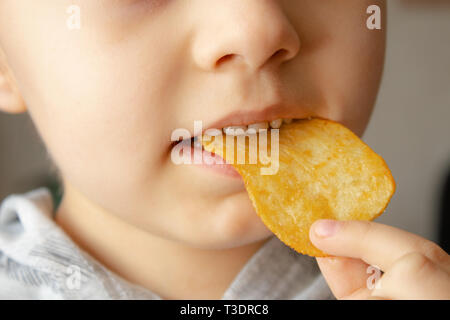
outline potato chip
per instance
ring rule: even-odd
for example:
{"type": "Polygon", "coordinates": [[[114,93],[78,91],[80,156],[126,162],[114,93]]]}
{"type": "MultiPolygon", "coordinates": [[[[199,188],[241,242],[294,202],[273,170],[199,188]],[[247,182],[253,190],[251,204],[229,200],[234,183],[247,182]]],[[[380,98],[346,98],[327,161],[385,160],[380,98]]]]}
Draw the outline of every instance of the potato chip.
{"type": "MultiPolygon", "coordinates": [[[[226,154],[225,135],[221,140],[217,137],[207,142],[204,135],[203,143],[205,150],[216,153],[234,166],[243,178],[249,196],[257,213],[267,227],[283,242],[300,253],[318,257],[328,256],[312,244],[309,238],[309,230],[314,221],[321,219],[350,220],[373,220],[384,212],[395,190],[395,182],[385,161],[345,126],[333,121],[321,119],[299,120],[281,126],[279,133],[279,166],[276,174],[262,175],[260,169],[268,166],[258,157],[257,163],[249,163],[249,139],[236,141],[234,155],[226,154]],[[237,150],[246,150],[246,160],[244,164],[237,163],[237,150]],[[223,148],[218,147],[220,140],[223,148]]],[[[267,135],[268,149],[272,147],[270,129],[267,135]]],[[[258,150],[262,147],[259,141],[258,150]]]]}

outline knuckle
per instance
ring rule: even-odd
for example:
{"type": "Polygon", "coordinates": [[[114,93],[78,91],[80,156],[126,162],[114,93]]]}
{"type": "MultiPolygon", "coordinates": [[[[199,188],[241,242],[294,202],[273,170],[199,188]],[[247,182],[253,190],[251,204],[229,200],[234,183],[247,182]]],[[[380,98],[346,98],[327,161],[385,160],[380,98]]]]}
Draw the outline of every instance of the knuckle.
{"type": "Polygon", "coordinates": [[[397,272],[401,272],[409,278],[420,278],[429,273],[433,268],[434,270],[434,265],[432,261],[423,254],[418,252],[411,252],[402,257],[399,262],[401,266],[397,270],[397,272]]]}
{"type": "Polygon", "coordinates": [[[426,240],[420,245],[420,251],[430,259],[435,262],[439,264],[448,264],[449,262],[449,256],[442,248],[432,241],[426,240]]]}
{"type": "Polygon", "coordinates": [[[410,252],[404,255],[394,263],[391,267],[380,279],[381,292],[393,292],[411,297],[405,299],[411,299],[411,298],[420,294],[420,288],[424,288],[423,285],[429,283],[430,277],[438,271],[439,267],[437,267],[435,263],[422,253],[414,251],[416,252],[410,252]],[[411,289],[405,292],[405,288],[409,288],[411,289]]]}

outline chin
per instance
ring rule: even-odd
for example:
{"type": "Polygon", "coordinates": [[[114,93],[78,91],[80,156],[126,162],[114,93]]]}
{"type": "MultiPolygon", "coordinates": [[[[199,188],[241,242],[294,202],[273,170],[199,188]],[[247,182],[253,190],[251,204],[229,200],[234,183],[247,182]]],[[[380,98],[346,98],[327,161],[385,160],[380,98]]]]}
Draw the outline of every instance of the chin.
{"type": "Polygon", "coordinates": [[[191,246],[206,249],[227,249],[251,244],[268,238],[273,234],[263,223],[255,211],[246,192],[242,192],[228,197],[222,201],[214,208],[212,208],[203,222],[197,224],[195,238],[189,241],[191,246]]]}

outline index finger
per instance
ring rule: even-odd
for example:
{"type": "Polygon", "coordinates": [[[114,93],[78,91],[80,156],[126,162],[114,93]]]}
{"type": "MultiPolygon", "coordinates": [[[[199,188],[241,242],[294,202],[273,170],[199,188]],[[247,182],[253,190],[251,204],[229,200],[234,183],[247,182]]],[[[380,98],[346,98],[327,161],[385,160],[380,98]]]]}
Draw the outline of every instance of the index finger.
{"type": "Polygon", "coordinates": [[[312,225],[310,231],[310,239],[316,247],[329,254],[338,256],[342,256],[361,259],[371,265],[375,265],[383,270],[387,270],[398,259],[407,253],[418,252],[426,256],[439,265],[444,266],[448,271],[449,267],[449,257],[446,252],[433,242],[412,233],[390,226],[368,221],[351,221],[319,220],[312,225]]]}

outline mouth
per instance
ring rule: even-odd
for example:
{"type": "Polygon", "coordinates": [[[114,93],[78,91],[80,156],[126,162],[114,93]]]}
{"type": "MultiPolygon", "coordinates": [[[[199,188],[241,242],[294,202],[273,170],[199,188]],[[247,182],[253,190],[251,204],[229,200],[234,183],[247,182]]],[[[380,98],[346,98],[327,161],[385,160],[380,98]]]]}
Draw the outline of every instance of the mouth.
{"type": "Polygon", "coordinates": [[[225,135],[237,136],[242,135],[254,134],[261,130],[280,129],[284,124],[288,124],[306,118],[278,118],[273,120],[267,121],[254,122],[246,124],[231,124],[220,127],[214,126],[210,126],[204,130],[195,134],[190,137],[183,139],[179,139],[171,143],[171,149],[176,145],[182,143],[189,144],[189,140],[192,146],[195,146],[199,136],[201,135],[208,134],[211,130],[215,130],[216,134],[221,133],[225,135]]]}
{"type": "Polygon", "coordinates": [[[182,143],[186,146],[191,146],[190,150],[191,154],[191,160],[193,160],[196,152],[201,155],[202,163],[196,163],[192,161],[195,165],[207,169],[211,169],[217,173],[233,178],[241,179],[240,175],[232,165],[226,163],[224,159],[217,154],[206,151],[202,145],[198,141],[198,137],[203,134],[207,134],[212,130],[214,130],[214,135],[220,134],[235,136],[256,134],[260,130],[281,129],[284,124],[288,124],[306,118],[275,118],[277,119],[255,122],[251,122],[247,124],[243,121],[237,121],[221,127],[215,127],[209,126],[206,130],[202,130],[198,133],[189,138],[182,139],[172,142],[171,150],[178,144],[182,143]]]}

